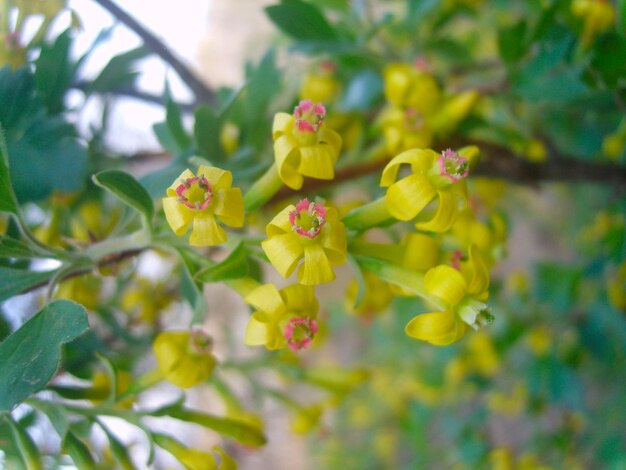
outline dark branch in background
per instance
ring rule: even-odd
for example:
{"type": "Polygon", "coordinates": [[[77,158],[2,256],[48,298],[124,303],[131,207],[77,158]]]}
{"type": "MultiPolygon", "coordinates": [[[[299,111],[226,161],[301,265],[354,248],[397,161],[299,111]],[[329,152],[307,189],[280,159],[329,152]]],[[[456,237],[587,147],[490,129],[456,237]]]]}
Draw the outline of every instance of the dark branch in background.
{"type": "MultiPolygon", "coordinates": [[[[124,86],[104,93],[108,95],[122,96],[135,99],[149,103],[152,103],[160,106],[164,106],[164,97],[160,95],[156,95],[141,91],[131,86],[124,86]]],[[[78,81],[72,84],[73,88],[80,90],[86,93],[95,93],[90,90],[90,81],[78,81]]],[[[180,103],[176,102],[176,106],[183,112],[188,113],[193,113],[196,107],[195,104],[189,103],[180,103]]]]}
{"type": "MultiPolygon", "coordinates": [[[[529,185],[536,185],[541,182],[590,183],[598,183],[613,186],[620,191],[626,191],[626,167],[613,164],[601,163],[592,163],[560,155],[550,155],[545,163],[532,163],[516,155],[510,150],[500,146],[483,142],[460,141],[449,144],[455,149],[469,144],[477,145],[481,149],[482,159],[470,175],[502,179],[512,182],[529,185]]],[[[380,172],[388,162],[389,158],[376,161],[358,164],[338,169],[333,180],[319,180],[307,179],[301,189],[297,191],[284,187],[271,199],[270,203],[298,194],[314,192],[318,190],[333,186],[339,183],[380,172]]]]}
{"type": "Polygon", "coordinates": [[[165,61],[174,69],[182,80],[193,92],[198,103],[214,104],[217,99],[213,91],[209,88],[181,61],[153,34],[147,30],[132,17],[110,0],[93,0],[97,3],[110,12],[113,16],[132,30],[142,39],[146,47],[165,61]]]}

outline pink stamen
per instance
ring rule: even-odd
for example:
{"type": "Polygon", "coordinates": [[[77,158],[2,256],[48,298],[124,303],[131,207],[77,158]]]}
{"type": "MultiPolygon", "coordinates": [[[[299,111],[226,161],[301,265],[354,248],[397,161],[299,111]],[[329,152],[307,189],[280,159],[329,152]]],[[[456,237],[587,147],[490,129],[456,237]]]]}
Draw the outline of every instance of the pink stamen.
{"type": "Polygon", "coordinates": [[[289,213],[289,220],[292,227],[292,230],[299,234],[312,239],[316,237],[320,232],[325,223],[326,215],[326,210],[322,205],[311,202],[306,198],[296,204],[295,209],[289,213]]]}
{"type": "Polygon", "coordinates": [[[182,181],[180,185],[176,187],[176,192],[179,202],[191,209],[198,210],[206,209],[212,201],[212,188],[205,176],[196,177],[188,178],[182,181]],[[188,192],[195,183],[200,189],[204,190],[203,199],[202,201],[189,202],[188,192]]]}
{"type": "Polygon", "coordinates": [[[459,154],[449,148],[442,152],[438,160],[440,168],[440,176],[444,176],[450,179],[454,183],[467,176],[469,172],[469,165],[467,159],[458,155],[459,154]]]}
{"type": "Polygon", "coordinates": [[[310,100],[302,100],[294,109],[293,117],[294,116],[296,128],[301,132],[310,133],[318,131],[322,125],[326,114],[326,110],[322,103],[315,104],[310,100]]]}
{"type": "Polygon", "coordinates": [[[452,257],[450,263],[451,266],[458,271],[462,270],[461,269],[460,263],[463,259],[463,254],[461,250],[456,250],[452,255],[452,257]]]}
{"type": "Polygon", "coordinates": [[[312,342],[315,335],[318,331],[318,326],[316,321],[307,317],[292,317],[284,328],[284,337],[289,348],[295,351],[307,348],[312,342]],[[304,336],[298,339],[294,337],[296,329],[299,334],[298,336],[304,336]]]}
{"type": "Polygon", "coordinates": [[[426,58],[425,58],[421,56],[415,59],[414,64],[415,68],[419,71],[424,72],[426,73],[431,71],[431,67],[429,63],[426,58]]]}
{"type": "Polygon", "coordinates": [[[190,344],[192,350],[198,354],[206,354],[212,351],[213,342],[211,338],[204,331],[200,329],[194,329],[191,333],[189,344],[190,344]]]}
{"type": "Polygon", "coordinates": [[[408,129],[413,130],[421,130],[424,126],[424,119],[423,114],[413,108],[408,107],[405,112],[405,125],[408,129]]]}

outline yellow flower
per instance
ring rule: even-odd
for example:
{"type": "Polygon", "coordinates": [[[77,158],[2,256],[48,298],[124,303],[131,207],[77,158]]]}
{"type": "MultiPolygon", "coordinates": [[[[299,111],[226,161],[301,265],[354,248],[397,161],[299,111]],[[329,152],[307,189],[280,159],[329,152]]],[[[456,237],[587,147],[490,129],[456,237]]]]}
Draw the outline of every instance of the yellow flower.
{"type": "Polygon", "coordinates": [[[615,21],[616,14],[615,9],[611,2],[604,0],[574,0],[571,5],[571,10],[574,15],[582,18],[583,24],[583,28],[581,40],[582,47],[588,47],[595,37],[611,28],[615,21]]]}
{"type": "Polygon", "coordinates": [[[609,279],[607,283],[607,290],[609,301],[613,307],[626,313],[626,261],[623,261],[617,268],[613,274],[609,279]]]}
{"type": "Polygon", "coordinates": [[[189,388],[207,380],[210,376],[216,363],[216,358],[211,354],[212,340],[199,330],[191,331],[169,331],[160,333],[155,340],[153,347],[159,370],[167,380],[181,388],[189,388]]]}
{"type": "Polygon", "coordinates": [[[435,112],[439,105],[441,92],[439,86],[436,81],[419,63],[414,66],[407,64],[397,63],[388,65],[383,72],[384,78],[384,88],[385,96],[390,103],[395,107],[400,107],[414,110],[421,115],[429,115],[435,112]]]}
{"type": "Polygon", "coordinates": [[[496,212],[490,213],[488,224],[478,220],[471,210],[466,209],[460,212],[449,233],[457,245],[464,247],[472,245],[476,245],[485,256],[485,261],[490,268],[494,264],[496,260],[501,258],[504,254],[507,231],[506,223],[501,215],[496,212]]]}
{"type": "Polygon", "coordinates": [[[9,65],[14,70],[24,65],[27,59],[27,49],[20,43],[20,36],[18,32],[12,32],[0,36],[0,66],[9,65]]]}
{"type": "Polygon", "coordinates": [[[289,277],[302,259],[303,261],[298,270],[298,282],[305,285],[315,285],[333,281],[335,277],[332,267],[341,265],[346,262],[347,241],[345,228],[343,223],[339,221],[337,211],[333,208],[326,208],[320,204],[303,199],[296,206],[290,205],[278,214],[266,227],[267,239],[262,242],[262,247],[265,253],[278,272],[284,277],[289,277]]]}
{"type": "Polygon", "coordinates": [[[291,430],[296,434],[307,434],[318,427],[324,409],[318,404],[314,404],[308,406],[299,408],[291,419],[291,430]]]}
{"type": "Polygon", "coordinates": [[[326,111],[322,103],[315,104],[310,100],[303,100],[295,107],[294,114],[278,113],[274,116],[273,127],[274,152],[276,165],[279,177],[286,185],[293,189],[300,189],[303,184],[303,176],[326,180],[334,179],[334,166],[340,152],[342,141],[340,135],[324,126],[326,111]]]}
{"type": "Polygon", "coordinates": [[[368,319],[375,315],[383,312],[390,304],[393,298],[391,286],[377,276],[367,271],[363,271],[364,286],[365,284],[363,296],[359,304],[355,305],[358,293],[359,286],[356,280],[352,281],[347,287],[345,307],[347,311],[368,319]]]}
{"type": "Polygon", "coordinates": [[[424,288],[429,295],[439,300],[445,308],[443,311],[422,314],[415,317],[408,323],[405,330],[408,336],[429,342],[436,345],[447,345],[457,341],[463,337],[468,330],[468,326],[477,329],[481,326],[492,322],[493,318],[485,302],[488,296],[489,275],[481,255],[476,247],[472,246],[469,250],[469,260],[460,267],[460,271],[449,266],[440,265],[428,271],[424,277],[424,288]]]}
{"type": "Polygon", "coordinates": [[[184,466],[186,470],[236,470],[237,466],[236,462],[219,446],[213,446],[212,451],[220,455],[220,463],[218,467],[214,454],[186,447],[177,440],[167,435],[154,432],[153,437],[156,444],[170,453],[184,466]]]}
{"type": "Polygon", "coordinates": [[[313,102],[331,102],[336,96],[340,87],[340,82],[334,77],[335,65],[330,61],[323,61],[320,65],[318,70],[313,73],[306,74],[300,87],[299,96],[310,100],[313,102]]]}
{"type": "Polygon", "coordinates": [[[467,202],[467,191],[464,178],[469,174],[470,161],[478,154],[477,147],[466,147],[457,153],[449,149],[439,154],[429,149],[413,149],[403,152],[392,159],[383,170],[380,185],[388,188],[385,197],[386,210],[396,219],[404,221],[412,220],[420,214],[433,200],[437,199],[436,211],[430,220],[416,223],[415,227],[419,230],[439,232],[447,231],[455,222],[460,205],[467,202]],[[409,164],[413,173],[396,181],[400,167],[404,164],[409,164]]]}
{"type": "Polygon", "coordinates": [[[200,166],[196,177],[188,168],[180,176],[167,190],[167,197],[163,199],[163,206],[168,223],[174,232],[180,236],[187,232],[189,225],[193,224],[192,231],[188,242],[193,246],[211,246],[224,243],[227,238],[225,231],[215,220],[217,218],[224,224],[231,227],[242,227],[244,220],[244,208],[242,194],[240,188],[232,188],[232,173],[215,167],[200,166]]]}
{"type": "Polygon", "coordinates": [[[293,350],[298,350],[308,347],[312,342],[318,330],[316,318],[319,305],[314,293],[313,286],[291,285],[279,290],[272,284],[265,284],[258,287],[245,297],[245,302],[256,308],[248,322],[245,334],[245,344],[250,346],[263,345],[270,350],[288,347],[293,350]]]}
{"type": "Polygon", "coordinates": [[[173,292],[169,289],[161,282],[153,282],[143,278],[138,278],[123,294],[121,298],[121,307],[126,313],[137,316],[140,321],[149,324],[153,324],[160,314],[174,301],[173,292]]]}
{"type": "Polygon", "coordinates": [[[54,295],[55,299],[69,299],[81,304],[90,310],[96,309],[100,304],[100,294],[103,281],[99,278],[91,275],[85,275],[64,280],[59,286],[54,295]]]}

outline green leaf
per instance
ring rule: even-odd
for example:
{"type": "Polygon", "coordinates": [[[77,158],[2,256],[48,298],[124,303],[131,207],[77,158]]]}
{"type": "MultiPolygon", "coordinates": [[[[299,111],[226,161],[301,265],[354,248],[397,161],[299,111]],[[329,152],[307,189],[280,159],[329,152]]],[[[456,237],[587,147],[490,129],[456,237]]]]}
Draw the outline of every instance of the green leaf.
{"type": "Polygon", "coordinates": [[[50,401],[38,400],[30,400],[29,404],[47,416],[50,422],[61,439],[63,440],[69,428],[69,418],[65,409],[61,404],[50,401]]]}
{"type": "Polygon", "coordinates": [[[23,462],[28,470],[43,470],[41,456],[37,447],[30,436],[22,426],[9,417],[8,422],[11,429],[13,440],[21,455],[23,462]]]}
{"type": "Polygon", "coordinates": [[[138,74],[136,62],[146,57],[150,52],[146,47],[142,46],[137,48],[116,56],[111,59],[92,83],[89,88],[90,91],[101,92],[113,91],[131,85],[138,74]]]}
{"type": "Polygon", "coordinates": [[[354,77],[349,84],[339,104],[340,110],[344,112],[357,111],[366,111],[382,96],[383,84],[379,74],[372,70],[365,69],[354,77]]]}
{"type": "Polygon", "coordinates": [[[69,455],[76,466],[82,470],[97,470],[97,465],[87,445],[78,438],[72,431],[68,431],[63,442],[62,449],[69,455]]]}
{"type": "Polygon", "coordinates": [[[151,198],[158,198],[165,197],[167,188],[179,177],[184,170],[188,168],[186,164],[178,159],[173,161],[167,166],[147,174],[140,179],[140,182],[147,191],[151,198]]]}
{"type": "Polygon", "coordinates": [[[44,97],[45,104],[49,112],[54,114],[62,112],[65,107],[64,103],[65,95],[71,85],[75,75],[76,67],[70,60],[70,50],[71,42],[70,31],[66,30],[64,33],[60,34],[52,44],[44,44],[41,49],[40,55],[35,63],[35,80],[37,88],[44,97]]]}
{"type": "Polygon", "coordinates": [[[523,56],[527,49],[527,45],[525,39],[527,28],[527,24],[525,20],[520,20],[520,21],[511,26],[503,28],[498,33],[498,46],[500,55],[505,62],[514,62],[523,56]]]}
{"type": "Polygon", "coordinates": [[[196,110],[195,114],[194,133],[194,137],[197,148],[200,155],[212,161],[222,161],[224,158],[224,152],[220,143],[220,130],[222,124],[211,108],[205,105],[201,105],[196,110]]]}
{"type": "Polygon", "coordinates": [[[361,303],[366,290],[365,280],[361,269],[358,263],[352,254],[348,254],[348,262],[353,270],[358,287],[357,294],[354,303],[353,307],[357,308],[361,303]]]}
{"type": "Polygon", "coordinates": [[[228,257],[219,263],[201,270],[196,274],[195,279],[202,282],[209,283],[240,278],[248,275],[248,257],[246,249],[243,243],[239,243],[235,249],[228,255],[228,257]]]}
{"type": "Polygon", "coordinates": [[[592,66],[599,71],[606,84],[612,87],[616,86],[620,80],[626,80],[626,45],[626,38],[617,34],[609,34],[600,38],[593,51],[592,66]]]}
{"type": "Polygon", "coordinates": [[[100,426],[105,433],[109,442],[109,446],[113,455],[113,456],[119,465],[119,468],[123,470],[135,470],[136,468],[133,463],[127,448],[114,436],[106,426],[99,422],[100,426]]]}
{"type": "Polygon", "coordinates": [[[24,259],[29,258],[37,257],[38,255],[32,252],[29,246],[25,243],[19,240],[9,237],[0,236],[0,257],[24,259]]]}
{"type": "Polygon", "coordinates": [[[557,312],[564,313],[573,305],[582,274],[580,268],[547,263],[542,263],[537,265],[535,270],[534,289],[536,297],[542,301],[550,304],[557,312]]]}
{"type": "Polygon", "coordinates": [[[167,98],[166,105],[166,123],[172,137],[180,149],[183,150],[189,147],[192,141],[183,126],[181,111],[178,105],[169,97],[169,93],[166,93],[167,98]]]}
{"type": "Polygon", "coordinates": [[[150,196],[144,187],[131,175],[125,172],[116,170],[106,170],[93,175],[92,179],[95,184],[107,190],[126,204],[143,214],[148,222],[152,219],[154,212],[153,202],[150,196]]]}
{"type": "Polygon", "coordinates": [[[283,0],[282,4],[267,7],[265,10],[271,20],[280,30],[298,40],[315,40],[330,41],[338,38],[336,32],[323,15],[319,8],[313,4],[299,0],[283,0]]]}
{"type": "Polygon", "coordinates": [[[53,377],[59,365],[61,345],[74,339],[89,328],[85,308],[68,300],[56,300],[40,311],[0,344],[0,411],[8,411],[14,406],[38,391],[42,390],[53,377]]]}
{"type": "Polygon", "coordinates": [[[2,125],[0,122],[0,212],[8,212],[14,214],[18,214],[18,206],[11,182],[8,164],[9,164],[8,152],[5,139],[4,130],[2,125]]]}
{"type": "Polygon", "coordinates": [[[0,285],[0,302],[19,294],[29,289],[44,283],[56,273],[56,270],[41,272],[32,271],[21,269],[0,266],[0,280],[2,281],[0,285]]]}
{"type": "Polygon", "coordinates": [[[266,444],[266,437],[258,428],[244,422],[233,419],[220,417],[196,411],[183,408],[175,408],[168,410],[168,416],[187,422],[194,423],[213,430],[223,435],[234,439],[242,444],[255,447],[266,444]]]}

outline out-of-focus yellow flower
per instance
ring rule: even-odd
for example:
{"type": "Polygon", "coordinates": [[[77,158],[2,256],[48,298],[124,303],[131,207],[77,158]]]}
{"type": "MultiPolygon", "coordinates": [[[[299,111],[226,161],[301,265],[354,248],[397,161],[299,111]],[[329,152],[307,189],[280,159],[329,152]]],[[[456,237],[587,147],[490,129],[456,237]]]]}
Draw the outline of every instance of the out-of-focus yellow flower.
{"type": "Polygon", "coordinates": [[[621,263],[608,280],[607,285],[607,292],[609,300],[613,307],[626,313],[626,261],[621,263]]]}
{"type": "Polygon", "coordinates": [[[174,299],[173,293],[161,282],[153,282],[144,278],[139,278],[124,292],[121,298],[121,307],[127,313],[136,315],[143,322],[149,324],[153,324],[160,314],[171,304],[174,299]]]}
{"type": "Polygon", "coordinates": [[[485,256],[485,261],[490,268],[494,263],[504,255],[507,230],[506,224],[502,216],[496,212],[490,213],[488,223],[478,220],[471,210],[467,209],[460,212],[449,233],[459,247],[464,247],[475,244],[485,256]]]}
{"type": "Polygon", "coordinates": [[[298,282],[305,285],[315,285],[329,282],[335,279],[335,274],[332,267],[341,265],[346,262],[347,241],[344,224],[338,219],[337,211],[333,208],[327,208],[319,204],[303,199],[296,206],[290,205],[278,214],[266,227],[267,239],[262,242],[262,248],[272,264],[283,277],[289,277],[302,259],[303,261],[298,270],[298,282]]]}
{"type": "Polygon", "coordinates": [[[278,113],[274,116],[273,127],[274,152],[276,166],[280,179],[288,186],[293,189],[301,189],[304,176],[325,180],[330,180],[334,178],[334,166],[341,149],[342,140],[339,134],[323,125],[327,109],[320,103],[315,104],[310,100],[303,100],[295,107],[294,114],[278,113]]]}
{"type": "Polygon", "coordinates": [[[386,209],[395,219],[406,221],[411,220],[418,216],[432,200],[437,200],[437,208],[431,219],[425,222],[419,222],[414,225],[419,230],[441,232],[448,230],[456,220],[459,206],[467,202],[467,191],[465,179],[469,171],[470,160],[476,157],[479,150],[475,147],[466,147],[457,153],[449,149],[439,154],[429,149],[414,149],[403,152],[392,159],[383,170],[380,185],[388,188],[385,197],[386,209]],[[396,181],[400,167],[405,164],[409,164],[413,173],[396,181]]]}
{"type": "Polygon", "coordinates": [[[215,167],[200,166],[196,177],[188,168],[179,177],[167,190],[167,197],[163,199],[163,206],[167,220],[171,228],[179,236],[187,232],[189,226],[193,224],[192,231],[188,242],[193,246],[211,246],[223,243],[227,240],[226,231],[216,222],[216,218],[226,225],[232,227],[242,227],[244,220],[244,207],[242,194],[240,188],[232,188],[232,173],[215,167]]]}
{"type": "Polygon", "coordinates": [[[519,458],[516,469],[519,470],[551,470],[551,468],[547,466],[540,464],[537,459],[536,456],[531,453],[525,453],[519,458]]]}
{"type": "Polygon", "coordinates": [[[489,460],[491,465],[490,470],[514,470],[514,464],[513,459],[511,453],[507,448],[499,447],[492,450],[489,454],[489,460]]]}
{"type": "Polygon", "coordinates": [[[500,359],[494,347],[491,337],[483,332],[479,332],[471,336],[467,342],[468,360],[475,372],[484,377],[491,377],[495,375],[499,369],[500,365],[500,359]]]}
{"type": "Polygon", "coordinates": [[[70,230],[73,238],[81,242],[90,243],[106,238],[114,228],[119,220],[121,213],[118,209],[114,209],[105,214],[104,208],[101,202],[96,200],[89,200],[80,205],[76,214],[70,219],[70,230]]]}
{"type": "Polygon", "coordinates": [[[239,145],[240,129],[233,123],[228,121],[222,126],[219,137],[220,143],[227,155],[231,155],[238,149],[239,145]]]}
{"type": "Polygon", "coordinates": [[[4,235],[5,234],[8,227],[8,218],[0,214],[0,235],[4,235]]]}
{"type": "Polygon", "coordinates": [[[319,403],[307,406],[298,408],[292,418],[291,423],[291,430],[296,434],[306,434],[317,428],[323,413],[323,408],[319,403]]]}
{"type": "Polygon", "coordinates": [[[384,92],[387,99],[394,107],[413,109],[418,113],[425,115],[431,114],[435,112],[440,102],[441,91],[439,86],[435,79],[428,73],[413,65],[401,63],[387,65],[383,73],[384,79],[384,92]]]}
{"type": "Polygon", "coordinates": [[[527,144],[524,155],[528,161],[535,163],[542,163],[546,161],[548,153],[545,144],[541,140],[537,139],[531,139],[527,144]]]}
{"type": "Polygon", "coordinates": [[[14,70],[20,67],[26,63],[27,55],[27,50],[20,42],[20,36],[18,32],[12,32],[0,36],[0,66],[9,65],[14,70]]]}
{"type": "Polygon", "coordinates": [[[306,74],[300,87],[299,96],[303,99],[307,99],[317,103],[327,103],[333,101],[337,94],[340,88],[340,82],[334,77],[335,65],[330,61],[323,61],[319,66],[317,70],[306,74]]]}
{"type": "Polygon", "coordinates": [[[69,299],[81,304],[91,311],[100,305],[100,300],[101,286],[102,282],[100,278],[90,275],[85,275],[68,279],[62,282],[55,293],[53,298],[62,299],[69,299]]]}
{"type": "Polygon", "coordinates": [[[582,19],[583,23],[583,29],[581,39],[581,44],[584,49],[589,46],[596,36],[610,29],[614,24],[616,16],[615,8],[611,2],[606,0],[573,0],[571,6],[571,10],[574,15],[582,19]]]}
{"type": "Polygon", "coordinates": [[[392,107],[384,110],[381,116],[382,127],[387,151],[392,154],[413,148],[423,148],[432,145],[433,133],[422,114],[412,108],[405,109],[392,107]]]}
{"type": "Polygon", "coordinates": [[[298,350],[308,347],[312,342],[318,330],[316,318],[319,305],[312,287],[297,284],[288,286],[279,290],[272,284],[265,284],[250,292],[245,298],[245,302],[256,308],[248,322],[245,334],[245,343],[250,346],[263,345],[269,349],[279,349],[287,347],[293,350],[298,350]]]}
{"type": "Polygon", "coordinates": [[[549,352],[553,341],[552,338],[552,334],[549,328],[545,325],[539,325],[531,329],[526,336],[525,341],[529,348],[535,356],[541,357],[546,356],[549,352]]]}
{"type": "Polygon", "coordinates": [[[154,433],[153,437],[156,444],[170,453],[184,466],[186,470],[236,470],[236,463],[220,448],[216,446],[212,449],[221,456],[221,463],[218,467],[215,457],[212,453],[186,447],[178,441],[170,436],[158,433],[154,433]]]}
{"type": "Polygon", "coordinates": [[[508,416],[517,416],[522,412],[526,405],[528,397],[528,390],[525,384],[521,382],[515,384],[511,393],[504,393],[497,391],[492,391],[487,394],[487,408],[493,412],[508,416]]]}
{"type": "Polygon", "coordinates": [[[604,137],[602,146],[604,155],[610,159],[617,160],[623,154],[626,147],[626,118],[622,119],[617,129],[613,133],[609,134],[604,137]]]}
{"type": "Polygon", "coordinates": [[[16,5],[19,10],[20,16],[26,16],[38,14],[43,14],[48,19],[52,18],[66,6],[66,0],[17,0],[16,5]]]}
{"type": "Polygon", "coordinates": [[[216,364],[216,360],[211,353],[212,347],[212,340],[199,330],[191,331],[168,331],[160,333],[155,340],[153,347],[159,370],[167,380],[181,388],[189,388],[207,380],[210,376],[216,364]]]}
{"type": "Polygon", "coordinates": [[[342,137],[342,148],[347,151],[353,148],[353,147],[363,132],[364,127],[362,117],[355,113],[341,113],[333,112],[326,120],[327,126],[334,130],[342,137]]]}
{"type": "Polygon", "coordinates": [[[428,294],[438,299],[445,306],[445,310],[436,312],[422,314],[415,317],[408,323],[405,330],[408,336],[438,345],[447,345],[457,341],[463,337],[467,331],[469,326],[476,329],[485,324],[491,323],[493,318],[485,302],[488,296],[489,276],[487,269],[480,253],[476,247],[472,246],[469,250],[469,260],[461,266],[461,272],[447,265],[440,265],[428,271],[424,277],[424,288],[428,294]]]}
{"type": "MultiPolygon", "coordinates": [[[[91,399],[95,403],[100,403],[105,399],[109,397],[112,386],[110,375],[101,370],[97,370],[92,377],[92,385],[94,389],[100,397],[91,399]]],[[[130,372],[122,370],[118,370],[116,376],[116,394],[120,395],[127,391],[133,380],[133,376],[130,372]]],[[[134,401],[134,396],[130,396],[120,401],[117,405],[120,407],[127,409],[131,407],[134,401]]]]}
{"type": "Polygon", "coordinates": [[[346,300],[345,305],[347,312],[352,313],[369,318],[384,311],[390,304],[393,298],[393,294],[390,285],[372,273],[365,271],[363,274],[364,286],[364,293],[359,304],[355,306],[359,288],[358,282],[354,280],[349,284],[346,293],[346,300]]]}

